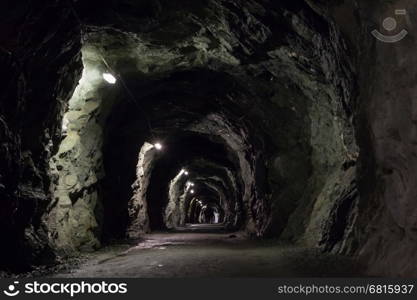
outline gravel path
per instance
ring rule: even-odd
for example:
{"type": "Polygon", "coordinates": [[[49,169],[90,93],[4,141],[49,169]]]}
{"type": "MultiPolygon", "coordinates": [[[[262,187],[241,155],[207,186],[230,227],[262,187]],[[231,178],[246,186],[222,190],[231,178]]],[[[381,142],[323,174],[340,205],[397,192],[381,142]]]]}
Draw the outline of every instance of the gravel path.
{"type": "Polygon", "coordinates": [[[361,276],[359,269],[350,258],[328,254],[324,254],[315,249],[308,249],[281,244],[273,241],[261,241],[247,240],[240,234],[200,233],[155,233],[144,236],[144,240],[136,245],[125,250],[104,250],[94,255],[82,265],[68,273],[57,274],[56,277],[131,277],[154,278],[211,277],[340,277],[361,276]]]}

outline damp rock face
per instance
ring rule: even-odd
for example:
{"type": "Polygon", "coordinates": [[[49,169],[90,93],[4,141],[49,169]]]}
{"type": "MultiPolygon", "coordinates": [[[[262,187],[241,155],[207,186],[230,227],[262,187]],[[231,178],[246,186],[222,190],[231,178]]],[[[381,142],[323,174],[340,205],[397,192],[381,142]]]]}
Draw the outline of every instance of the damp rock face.
{"type": "MultiPolygon", "coordinates": [[[[393,3],[375,3],[361,4],[357,9],[360,18],[364,20],[364,13],[371,12],[368,16],[369,24],[364,24],[370,31],[376,29],[389,36],[394,33],[384,31],[382,21],[387,17],[394,17],[398,24],[395,34],[404,29],[410,33],[402,40],[393,44],[387,44],[379,41],[368,35],[361,37],[357,44],[360,49],[364,49],[360,58],[359,80],[360,92],[359,99],[361,115],[358,121],[361,127],[360,141],[361,149],[360,176],[358,182],[361,194],[366,201],[359,204],[358,225],[352,234],[358,249],[356,253],[365,261],[371,274],[382,274],[386,276],[416,276],[417,272],[414,262],[416,258],[415,230],[416,226],[416,208],[415,204],[416,192],[414,181],[417,172],[413,169],[415,158],[415,101],[416,85],[413,79],[416,73],[414,52],[416,47],[414,32],[415,25],[411,17],[417,13],[416,4],[409,1],[397,1],[393,3]],[[395,15],[395,9],[406,9],[406,15],[395,15]]],[[[357,32],[360,25],[351,25],[342,29],[350,34],[357,32]]],[[[353,9],[346,5],[338,10],[350,13],[353,9]]]]}
{"type": "Polygon", "coordinates": [[[54,256],[53,246],[48,239],[48,230],[43,219],[51,200],[51,194],[49,190],[50,176],[48,169],[48,160],[58,145],[60,133],[59,126],[61,114],[72,93],[81,72],[80,55],[80,36],[79,27],[67,9],[50,1],[26,6],[21,3],[1,3],[1,25],[4,29],[0,35],[0,77],[3,87],[0,94],[0,231],[2,238],[2,246],[0,252],[0,265],[19,271],[26,270],[31,264],[52,263],[54,256]]]}
{"type": "Polygon", "coordinates": [[[17,3],[0,11],[5,24],[1,33],[0,76],[4,87],[0,92],[0,228],[4,241],[0,257],[0,268],[28,269],[31,265],[52,263],[56,254],[65,255],[94,250],[113,238],[139,237],[145,232],[182,226],[195,218],[198,197],[190,193],[187,182],[192,181],[202,203],[216,207],[226,228],[245,231],[247,235],[263,238],[273,237],[330,252],[351,255],[366,261],[370,274],[413,276],[417,271],[409,262],[415,260],[415,172],[412,168],[415,156],[414,53],[415,42],[411,33],[401,43],[388,45],[375,40],[369,33],[381,24],[381,16],[390,15],[401,5],[409,12],[397,25],[412,29],[411,13],[417,13],[415,2],[400,0],[395,3],[342,1],[329,5],[316,1],[219,1],[110,1],[105,5],[97,1],[77,1],[74,6],[50,1],[25,6],[17,3]],[[118,81],[113,85],[103,80],[103,72],[112,73],[118,81]],[[163,144],[162,152],[152,148],[157,141],[163,144]],[[182,168],[189,170],[188,178],[178,175],[182,168]]]}
{"type": "Polygon", "coordinates": [[[132,221],[128,230],[128,236],[131,238],[138,238],[141,233],[146,233],[150,231],[149,222],[147,214],[147,202],[143,200],[147,192],[151,172],[152,172],[154,161],[157,149],[152,144],[145,142],[139,153],[136,177],[138,178],[132,186],[133,190],[133,196],[130,201],[129,216],[132,221]]]}

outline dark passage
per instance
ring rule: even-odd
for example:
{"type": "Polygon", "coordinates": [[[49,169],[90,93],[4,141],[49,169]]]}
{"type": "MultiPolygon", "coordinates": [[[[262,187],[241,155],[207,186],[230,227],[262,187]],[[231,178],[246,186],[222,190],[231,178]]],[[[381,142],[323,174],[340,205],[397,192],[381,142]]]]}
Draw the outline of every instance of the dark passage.
{"type": "MultiPolygon", "coordinates": [[[[222,143],[222,141],[211,140],[209,136],[189,133],[187,134],[175,134],[164,139],[163,148],[157,155],[155,164],[153,168],[152,174],[149,179],[149,186],[147,191],[148,211],[150,226],[150,230],[163,230],[167,229],[164,220],[165,211],[169,201],[176,201],[176,199],[169,199],[178,196],[185,196],[184,202],[182,207],[183,223],[199,223],[200,212],[203,206],[199,203],[203,201],[208,203],[209,207],[205,210],[207,215],[207,219],[200,219],[208,223],[211,217],[214,221],[214,213],[211,203],[214,203],[216,209],[224,214],[220,201],[229,201],[230,199],[221,198],[216,189],[205,184],[216,184],[214,180],[207,177],[211,175],[215,176],[215,170],[209,171],[210,166],[206,165],[206,161],[214,166],[227,167],[234,171],[233,160],[237,160],[233,156],[233,152],[228,150],[222,143]],[[180,195],[182,189],[187,189],[195,191],[187,195],[180,195]],[[172,181],[181,171],[180,180],[176,186],[172,181]]],[[[222,187],[222,192],[226,194],[226,187],[222,187]]]]}
{"type": "Polygon", "coordinates": [[[227,0],[190,1],[186,0],[36,1],[22,0],[0,4],[0,203],[0,277],[41,275],[93,277],[231,277],[370,276],[411,277],[417,275],[415,181],[417,107],[415,103],[417,67],[416,46],[411,27],[417,4],[404,0],[393,1],[227,0]],[[398,34],[403,28],[408,30],[406,35],[394,43],[387,43],[371,33],[376,30],[385,35],[398,34]],[[395,25],[389,18],[400,7],[406,8],[406,14],[397,14],[395,25]]]}

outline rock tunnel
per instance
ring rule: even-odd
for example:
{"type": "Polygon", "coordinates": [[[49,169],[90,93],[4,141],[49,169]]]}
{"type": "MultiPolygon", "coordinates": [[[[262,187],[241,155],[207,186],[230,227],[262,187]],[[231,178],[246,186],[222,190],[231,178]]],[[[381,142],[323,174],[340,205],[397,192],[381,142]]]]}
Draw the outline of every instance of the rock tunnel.
{"type": "MultiPolygon", "coordinates": [[[[66,257],[97,250],[120,241],[140,241],[146,235],[209,232],[251,241],[275,241],[350,259],[362,268],[352,275],[376,275],[405,276],[416,275],[416,240],[414,171],[410,166],[415,160],[415,106],[411,99],[416,87],[411,80],[417,71],[407,60],[414,61],[415,41],[412,34],[396,45],[384,45],[368,34],[395,6],[381,1],[366,4],[348,0],[330,4],[325,1],[212,0],[148,1],[69,1],[3,2],[0,54],[2,88],[0,92],[0,191],[1,198],[0,228],[3,239],[0,261],[0,269],[4,274],[27,272],[39,266],[56,265],[66,257]],[[395,67],[395,76],[383,71],[395,67]]],[[[416,5],[408,1],[400,1],[410,13],[416,12],[416,5]]],[[[411,20],[406,18],[402,25],[411,27],[411,20]]]]}

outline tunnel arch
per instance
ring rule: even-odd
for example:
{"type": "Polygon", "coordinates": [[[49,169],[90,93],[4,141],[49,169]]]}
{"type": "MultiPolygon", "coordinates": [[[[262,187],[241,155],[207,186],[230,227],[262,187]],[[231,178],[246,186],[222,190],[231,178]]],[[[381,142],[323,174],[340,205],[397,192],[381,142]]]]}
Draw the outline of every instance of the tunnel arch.
{"type": "MultiPolygon", "coordinates": [[[[184,197],[184,187],[188,181],[195,181],[199,175],[200,168],[194,167],[194,165],[207,161],[213,165],[229,169],[235,174],[239,173],[236,155],[224,144],[220,141],[212,137],[192,132],[185,132],[179,135],[174,135],[164,139],[164,147],[153,164],[153,169],[149,180],[151,183],[147,192],[143,199],[136,199],[142,202],[147,202],[148,212],[148,217],[151,221],[149,230],[155,229],[160,229],[173,228],[184,224],[184,200],[179,200],[180,197],[184,197]],[[174,194],[177,194],[178,201],[174,200],[168,203],[168,199],[174,194]],[[182,169],[188,170],[188,175],[178,175],[182,169]],[[175,176],[179,181],[173,183],[172,188],[170,183],[175,176]],[[152,218],[158,219],[157,224],[152,223],[152,218]],[[182,183],[182,186],[176,186],[177,183],[182,183]],[[169,206],[171,210],[164,209],[169,206]],[[162,201],[156,206],[157,201],[162,201]]],[[[242,181],[242,179],[233,179],[236,181],[242,181]]],[[[144,219],[142,222],[147,223],[144,219]]]]}
{"type": "MultiPolygon", "coordinates": [[[[128,153],[131,158],[124,164],[126,169],[129,163],[130,167],[141,140],[153,140],[157,135],[159,140],[165,140],[169,143],[169,136],[177,136],[181,137],[180,128],[184,127],[195,135],[208,136],[213,140],[223,143],[227,143],[233,148],[230,152],[242,153],[238,156],[240,167],[250,170],[249,164],[246,160],[246,156],[243,152],[248,151],[249,135],[245,129],[244,123],[240,118],[239,125],[232,125],[228,120],[235,118],[236,113],[227,111],[222,104],[220,113],[218,108],[214,109],[212,101],[214,99],[217,106],[219,101],[228,102],[227,98],[211,95],[210,98],[192,95],[187,95],[191,104],[176,103],[174,107],[170,107],[170,103],[163,102],[158,106],[158,97],[164,100],[167,96],[161,87],[161,83],[157,81],[151,84],[159,87],[154,95],[151,91],[142,101],[152,103],[153,111],[168,111],[168,117],[163,115],[156,116],[156,120],[152,119],[153,114],[146,108],[137,109],[130,101],[121,102],[114,107],[108,122],[107,139],[115,141],[117,145],[129,145],[130,150],[116,153],[114,148],[107,148],[112,158],[113,165],[108,167],[107,178],[111,183],[113,171],[120,168],[120,158],[128,153]],[[196,103],[203,103],[202,109],[205,114],[194,111],[196,103]],[[150,113],[146,120],[141,120],[136,116],[142,116],[144,111],[150,113]],[[158,119],[168,120],[168,124],[158,125],[158,119]],[[119,128],[126,128],[127,135],[121,134],[119,128]],[[130,140],[137,140],[138,144],[132,144],[130,140]],[[112,127],[116,128],[116,133],[112,134],[112,127]],[[151,127],[145,126],[147,122],[151,123],[151,127]],[[230,123],[224,127],[222,123],[230,123]],[[116,141],[122,138],[126,141],[116,141]],[[120,125],[111,125],[120,122],[120,125]]],[[[168,79],[162,79],[163,86],[170,90],[169,98],[183,99],[184,95],[182,91],[183,83],[179,85],[169,83],[165,80],[176,82],[188,74],[194,75],[188,85],[194,86],[197,84],[196,90],[203,90],[197,86],[201,83],[201,79],[195,80],[201,73],[203,78],[208,77],[224,81],[225,75],[229,86],[231,77],[227,75],[205,70],[198,69],[185,72],[181,71],[178,77],[169,75],[168,79]],[[178,96],[174,91],[179,91],[178,96]]],[[[144,232],[149,231],[149,225],[147,221],[143,221],[135,231],[144,232]]],[[[125,182],[132,182],[133,171],[129,171],[130,178],[121,181],[125,182]]],[[[113,216],[115,208],[110,203],[110,211],[113,216]]],[[[126,214],[119,208],[121,212],[119,216],[126,218],[126,214]]],[[[126,225],[126,221],[116,223],[126,225]]],[[[125,199],[129,192],[125,192],[124,199],[125,199]]],[[[123,228],[118,227],[122,233],[123,228]]],[[[144,213],[141,218],[146,218],[144,213]]],[[[241,108],[237,107],[237,113],[241,108]]],[[[125,189],[129,189],[127,183],[125,189]]],[[[105,193],[111,195],[111,191],[105,193]]],[[[250,178],[249,181],[255,182],[250,178]]],[[[124,172],[116,172],[120,174],[124,172]]]]}

